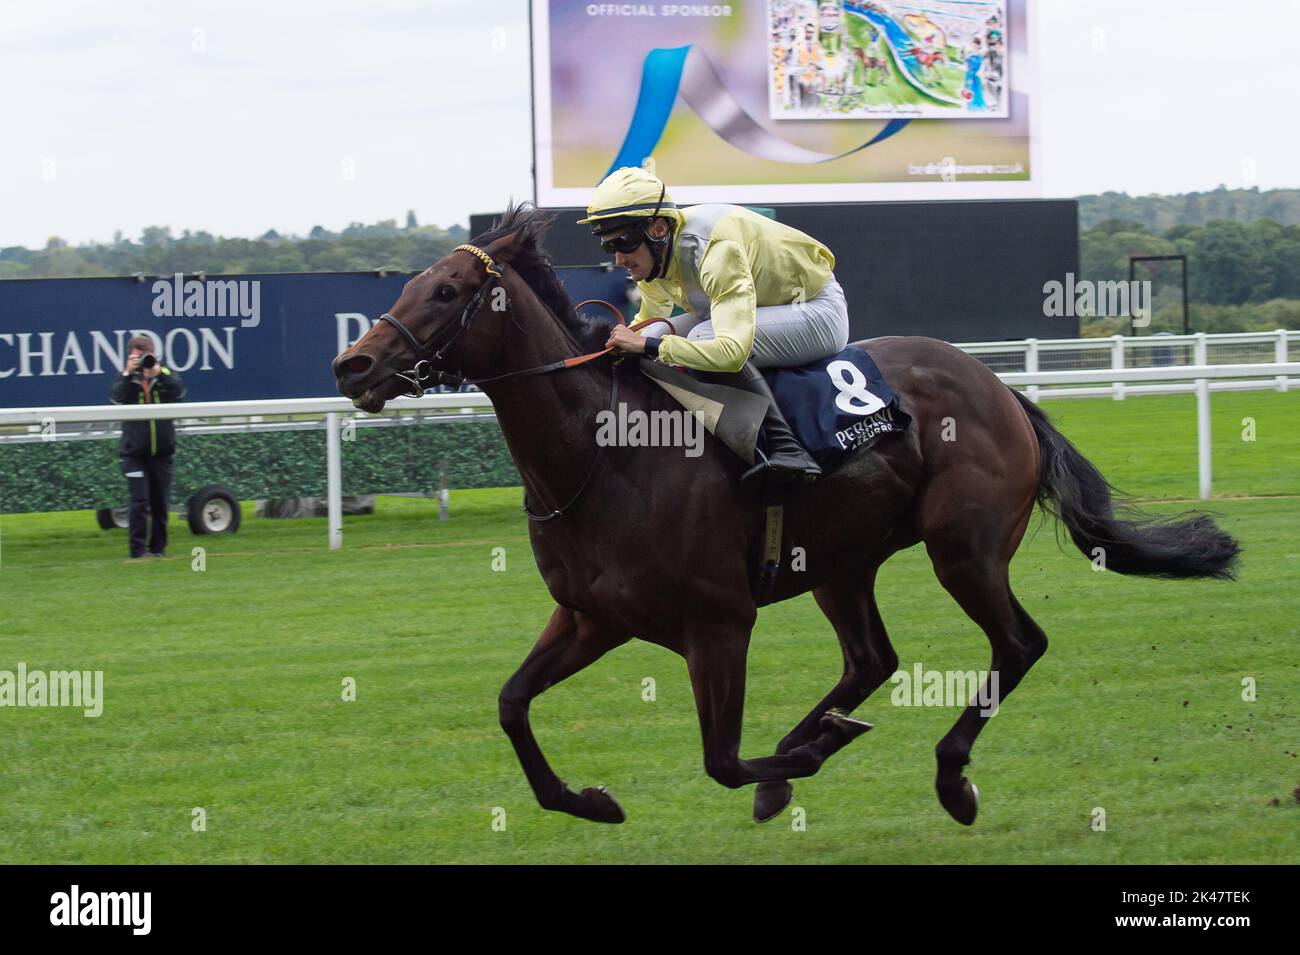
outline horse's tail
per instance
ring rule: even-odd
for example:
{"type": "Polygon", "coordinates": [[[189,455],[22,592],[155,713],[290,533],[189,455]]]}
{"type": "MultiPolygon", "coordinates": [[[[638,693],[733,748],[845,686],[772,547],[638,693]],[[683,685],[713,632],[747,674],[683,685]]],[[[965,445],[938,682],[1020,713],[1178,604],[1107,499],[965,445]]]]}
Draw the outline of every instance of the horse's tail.
{"type": "Polygon", "coordinates": [[[1122,574],[1173,578],[1206,577],[1233,580],[1234,564],[1240,549],[1237,541],[1218,527],[1208,515],[1192,512],[1168,519],[1154,518],[1113,497],[1114,489],[1095,467],[1053,426],[1043,410],[1012,388],[1032,424],[1041,451],[1038,503],[1065,524],[1077,548],[1090,558],[1102,558],[1105,568],[1122,574]]]}

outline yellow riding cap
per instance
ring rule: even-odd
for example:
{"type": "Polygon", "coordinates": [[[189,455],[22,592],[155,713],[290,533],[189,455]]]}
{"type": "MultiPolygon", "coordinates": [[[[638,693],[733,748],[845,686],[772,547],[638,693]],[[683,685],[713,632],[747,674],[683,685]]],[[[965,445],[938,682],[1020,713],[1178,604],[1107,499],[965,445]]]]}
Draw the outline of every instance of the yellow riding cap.
{"type": "Polygon", "coordinates": [[[597,186],[587,210],[587,218],[578,220],[578,224],[592,224],[593,232],[600,234],[622,228],[639,218],[660,217],[678,219],[677,207],[668,194],[662,181],[641,167],[623,167],[611,173],[597,186]]]}

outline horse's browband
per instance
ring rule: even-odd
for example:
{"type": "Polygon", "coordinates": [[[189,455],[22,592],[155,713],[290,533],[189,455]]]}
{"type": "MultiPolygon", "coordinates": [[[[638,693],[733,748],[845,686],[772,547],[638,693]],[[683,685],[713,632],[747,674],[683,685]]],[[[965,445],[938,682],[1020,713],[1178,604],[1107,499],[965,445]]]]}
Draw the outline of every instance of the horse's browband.
{"type": "Polygon", "coordinates": [[[500,277],[501,274],[497,268],[494,261],[490,255],[481,249],[471,244],[463,244],[456,247],[453,251],[466,251],[474,255],[482,261],[485,265],[488,273],[500,277]]]}

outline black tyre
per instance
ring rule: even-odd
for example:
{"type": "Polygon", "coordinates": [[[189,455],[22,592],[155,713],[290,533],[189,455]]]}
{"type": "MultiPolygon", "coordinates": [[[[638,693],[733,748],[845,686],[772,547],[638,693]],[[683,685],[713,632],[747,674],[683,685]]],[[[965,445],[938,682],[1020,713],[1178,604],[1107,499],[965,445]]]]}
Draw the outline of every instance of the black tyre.
{"type": "Polygon", "coordinates": [[[196,535],[237,532],[241,522],[241,511],[239,501],[221,486],[211,485],[196,491],[189,500],[187,507],[187,519],[191,532],[196,535]]]}
{"type": "Polygon", "coordinates": [[[125,507],[117,508],[104,508],[96,510],[96,519],[99,527],[104,530],[127,529],[129,509],[125,507]]]}

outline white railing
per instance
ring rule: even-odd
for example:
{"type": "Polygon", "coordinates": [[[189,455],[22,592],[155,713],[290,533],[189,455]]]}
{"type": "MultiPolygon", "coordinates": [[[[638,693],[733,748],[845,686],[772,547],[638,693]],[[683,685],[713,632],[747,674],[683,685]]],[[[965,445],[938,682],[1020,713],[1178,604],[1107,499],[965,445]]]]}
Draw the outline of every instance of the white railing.
{"type": "MultiPolygon", "coordinates": [[[[1214,334],[1121,336],[1087,339],[1028,339],[1016,341],[959,343],[955,346],[979,358],[998,373],[1102,369],[1118,370],[1137,368],[1227,364],[1284,363],[1290,359],[1288,343],[1300,340],[1300,331],[1279,330],[1268,332],[1214,334]]],[[[1029,386],[1027,394],[1033,401],[1049,398],[1112,396],[1119,401],[1129,394],[1191,393],[1196,387],[1189,383],[1162,383],[1129,387],[1121,378],[1107,378],[1105,386],[1078,388],[1064,387],[1042,392],[1037,384],[1029,386]]],[[[1278,390],[1285,391],[1293,384],[1285,375],[1274,378],[1244,379],[1215,382],[1212,391],[1278,390]]]]}
{"type": "MultiPolygon", "coordinates": [[[[49,422],[75,422],[176,419],[275,415],[352,413],[357,411],[349,398],[339,397],[203,402],[184,402],[155,405],[130,405],[102,404],[98,405],[11,409],[0,409],[0,426],[11,425],[42,426],[49,422]]],[[[397,411],[451,410],[490,407],[490,399],[480,392],[430,394],[420,398],[398,398],[387,402],[386,410],[397,411]]]]}
{"type": "Polygon", "coordinates": [[[1167,381],[1174,379],[1195,379],[1186,389],[1195,392],[1197,400],[1198,469],[1200,499],[1211,498],[1212,473],[1211,464],[1210,381],[1230,381],[1246,379],[1259,375],[1288,377],[1300,373],[1300,362],[1222,365],[1204,365],[1124,369],[1101,369],[1030,373],[1006,373],[998,376],[1008,385],[1063,385],[1104,380],[1112,383],[1114,387],[1125,387],[1128,382],[1167,381]]]}
{"type": "MultiPolygon", "coordinates": [[[[27,409],[0,409],[0,426],[26,425],[44,430],[67,422],[145,420],[304,414],[324,414],[327,450],[327,494],[329,547],[336,549],[342,546],[342,503],[340,414],[356,412],[351,400],[340,396],[324,398],[178,403],[154,405],[107,405],[52,407],[27,409]]],[[[430,394],[419,398],[400,398],[389,401],[385,409],[400,413],[407,411],[458,411],[492,406],[486,394],[479,392],[430,394]]],[[[57,429],[48,433],[54,438],[57,429]]]]}
{"type": "MultiPolygon", "coordinates": [[[[354,407],[347,398],[333,398],[135,405],[106,405],[21,409],[0,409],[0,424],[44,427],[61,422],[195,418],[232,416],[324,413],[327,438],[328,533],[330,548],[342,547],[340,414],[353,413],[354,407]]],[[[1215,365],[1199,364],[1115,369],[1111,367],[1058,371],[1008,372],[998,375],[1007,385],[1041,389],[1099,382],[1137,392],[1130,383],[1153,383],[1139,386],[1149,388],[1186,381],[1185,388],[1197,394],[1198,465],[1200,497],[1211,498],[1210,407],[1211,382],[1235,382],[1263,377],[1283,382],[1300,375],[1300,362],[1264,362],[1215,365]]],[[[491,405],[483,393],[453,393],[390,401],[387,408],[393,411],[467,409],[491,405]]],[[[1041,396],[1056,392],[1043,390],[1041,396]]]]}

